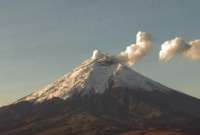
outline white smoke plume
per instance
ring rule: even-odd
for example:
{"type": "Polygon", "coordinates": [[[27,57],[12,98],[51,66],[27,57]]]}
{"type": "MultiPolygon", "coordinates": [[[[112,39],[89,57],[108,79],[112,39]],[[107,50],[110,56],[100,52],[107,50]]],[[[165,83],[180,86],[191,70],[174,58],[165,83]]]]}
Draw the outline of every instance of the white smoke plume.
{"type": "Polygon", "coordinates": [[[177,37],[171,40],[167,41],[166,41],[161,45],[161,49],[159,53],[159,58],[161,61],[165,61],[165,62],[169,61],[172,57],[178,54],[183,56],[187,58],[192,60],[196,60],[200,59],[200,40],[195,40],[188,43],[184,41],[181,37],[177,37]]]}
{"type": "Polygon", "coordinates": [[[98,50],[96,48],[93,52],[92,59],[96,59],[104,56],[105,55],[98,50]]]}
{"type": "Polygon", "coordinates": [[[189,47],[189,49],[184,52],[183,55],[187,58],[193,60],[200,60],[200,40],[193,40],[195,41],[190,41],[188,45],[189,47]]]}
{"type": "Polygon", "coordinates": [[[132,45],[127,46],[125,51],[121,52],[119,56],[118,55],[119,60],[125,63],[129,63],[127,64],[132,65],[134,64],[143,57],[147,54],[151,47],[152,47],[153,43],[151,35],[145,32],[143,32],[139,31],[136,36],[136,43],[130,44],[132,45]]]}

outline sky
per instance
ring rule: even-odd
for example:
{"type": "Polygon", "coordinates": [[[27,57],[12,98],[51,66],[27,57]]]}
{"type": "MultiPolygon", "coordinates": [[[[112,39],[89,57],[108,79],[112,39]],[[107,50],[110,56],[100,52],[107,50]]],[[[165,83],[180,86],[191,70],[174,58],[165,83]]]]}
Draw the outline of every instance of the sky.
{"type": "Polygon", "coordinates": [[[136,71],[169,87],[176,89],[193,96],[200,98],[200,61],[192,61],[186,60],[181,57],[177,56],[172,60],[167,63],[158,61],[158,54],[162,43],[177,36],[181,36],[187,41],[200,38],[200,32],[199,28],[200,20],[200,0],[123,0],[29,0],[0,0],[0,105],[9,104],[26,95],[44,86],[70,71],[81,62],[92,55],[92,51],[97,48],[103,52],[114,54],[121,52],[128,45],[135,42],[135,36],[138,31],[144,31],[152,34],[154,41],[154,47],[150,53],[133,67],[136,71]]]}

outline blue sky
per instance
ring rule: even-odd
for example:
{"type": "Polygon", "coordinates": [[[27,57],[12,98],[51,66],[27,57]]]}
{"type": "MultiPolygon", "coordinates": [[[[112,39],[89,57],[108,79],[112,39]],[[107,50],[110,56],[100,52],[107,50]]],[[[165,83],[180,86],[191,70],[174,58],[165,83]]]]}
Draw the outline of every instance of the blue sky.
{"type": "Polygon", "coordinates": [[[168,86],[200,98],[200,90],[199,86],[200,76],[200,61],[189,61],[177,56],[171,61],[167,63],[158,62],[158,53],[162,42],[176,36],[180,36],[187,40],[187,41],[200,38],[200,32],[199,28],[200,20],[200,0],[170,0],[166,1],[162,0],[87,0],[15,0],[1,0],[0,3],[0,93],[0,105],[10,103],[19,98],[24,96],[56,79],[66,73],[70,71],[83,60],[90,56],[93,49],[97,48],[104,52],[115,54],[124,50],[126,46],[134,42],[136,33],[140,30],[148,32],[152,34],[155,42],[154,47],[150,54],[134,66],[135,70],[147,76],[168,86]]]}

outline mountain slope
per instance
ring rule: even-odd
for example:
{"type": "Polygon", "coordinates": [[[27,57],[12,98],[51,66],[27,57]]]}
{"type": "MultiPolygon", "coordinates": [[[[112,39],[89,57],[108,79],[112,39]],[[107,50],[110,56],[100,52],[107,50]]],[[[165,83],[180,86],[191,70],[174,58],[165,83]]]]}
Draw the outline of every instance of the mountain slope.
{"type": "Polygon", "coordinates": [[[64,99],[66,99],[71,96],[76,95],[88,95],[92,93],[95,94],[100,94],[104,93],[107,88],[108,90],[110,78],[112,80],[112,87],[124,87],[133,89],[134,88],[140,88],[146,91],[153,91],[155,87],[159,90],[161,90],[165,93],[168,92],[169,88],[163,86],[158,83],[151,80],[139,74],[133,70],[129,67],[118,61],[114,57],[105,55],[99,52],[94,51],[93,56],[82,63],[71,72],[65,75],[59,79],[43,88],[20,100],[21,101],[33,101],[40,102],[57,97],[64,99]]]}
{"type": "Polygon", "coordinates": [[[136,131],[149,133],[161,131],[166,133],[169,132],[177,134],[183,133],[196,135],[200,134],[200,100],[174,90],[166,87],[156,82],[141,75],[111,56],[103,54],[98,51],[95,51],[92,57],[82,63],[72,71],[51,84],[19,100],[15,103],[0,109],[0,135],[25,135],[29,134],[38,135],[79,135],[115,135],[125,133],[130,134],[136,131]]]}

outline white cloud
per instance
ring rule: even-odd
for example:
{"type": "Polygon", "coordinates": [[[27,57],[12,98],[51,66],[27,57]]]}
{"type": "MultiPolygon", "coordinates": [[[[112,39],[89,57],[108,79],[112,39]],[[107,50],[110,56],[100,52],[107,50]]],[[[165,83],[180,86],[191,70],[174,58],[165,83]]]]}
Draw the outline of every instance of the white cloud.
{"type": "Polygon", "coordinates": [[[121,61],[130,64],[128,65],[132,65],[134,64],[139,60],[146,55],[152,46],[153,44],[151,35],[145,32],[143,32],[139,31],[136,36],[136,43],[134,43],[126,47],[126,50],[120,53],[118,57],[120,60],[121,61]]]}
{"type": "Polygon", "coordinates": [[[161,45],[161,49],[159,53],[159,57],[161,61],[165,61],[165,62],[170,60],[173,57],[178,54],[179,55],[181,55],[185,57],[186,58],[193,60],[200,60],[200,40],[197,40],[191,41],[188,43],[184,41],[181,37],[177,37],[171,40],[166,41],[161,45]]]}

